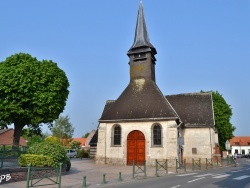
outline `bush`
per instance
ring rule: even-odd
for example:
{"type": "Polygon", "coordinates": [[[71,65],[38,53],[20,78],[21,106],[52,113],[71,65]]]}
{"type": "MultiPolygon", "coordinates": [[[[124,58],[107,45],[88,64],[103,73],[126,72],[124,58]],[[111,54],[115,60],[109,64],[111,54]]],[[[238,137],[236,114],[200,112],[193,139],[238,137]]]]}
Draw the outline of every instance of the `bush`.
{"type": "Polygon", "coordinates": [[[27,153],[30,154],[42,155],[49,156],[53,159],[53,162],[51,163],[51,167],[58,167],[60,163],[66,163],[66,154],[65,150],[61,145],[53,143],[45,142],[40,142],[42,143],[37,143],[33,145],[28,149],[27,153]]]}
{"type": "Polygon", "coordinates": [[[66,156],[65,160],[66,166],[66,171],[69,171],[71,167],[71,163],[70,159],[66,156]]]}
{"type": "Polygon", "coordinates": [[[25,167],[23,166],[28,166],[28,164],[32,164],[30,165],[32,166],[40,167],[51,166],[53,162],[53,159],[49,156],[44,155],[28,154],[23,154],[21,155],[20,156],[18,160],[19,164],[19,165],[25,167]]]}
{"type": "Polygon", "coordinates": [[[83,150],[77,150],[77,158],[83,158],[83,150]]]}
{"type": "Polygon", "coordinates": [[[58,138],[54,136],[49,136],[45,138],[45,141],[48,142],[56,144],[60,144],[60,142],[59,138],[58,138]]]}
{"type": "Polygon", "coordinates": [[[89,158],[90,157],[89,150],[78,150],[77,153],[77,158],[89,158]]]}

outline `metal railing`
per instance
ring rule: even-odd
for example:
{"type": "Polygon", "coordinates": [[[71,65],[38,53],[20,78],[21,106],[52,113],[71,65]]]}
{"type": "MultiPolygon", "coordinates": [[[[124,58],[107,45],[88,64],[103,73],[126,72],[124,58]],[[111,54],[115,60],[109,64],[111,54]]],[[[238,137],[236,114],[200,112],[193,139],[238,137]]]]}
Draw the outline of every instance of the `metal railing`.
{"type": "Polygon", "coordinates": [[[165,171],[166,174],[168,174],[168,160],[161,161],[157,160],[155,160],[156,168],[156,176],[159,176],[159,172],[161,171],[165,171]]]}
{"type": "Polygon", "coordinates": [[[213,168],[213,159],[210,159],[206,158],[206,169],[210,168],[208,167],[213,168]]]}
{"type": "Polygon", "coordinates": [[[21,146],[17,149],[13,149],[11,145],[1,145],[0,148],[0,168],[14,166],[19,166],[18,163],[18,157],[22,154],[26,153],[27,151],[27,147],[23,146],[21,146]]]}
{"type": "Polygon", "coordinates": [[[58,185],[58,188],[61,188],[61,182],[62,168],[62,164],[61,162],[58,168],[47,168],[31,167],[31,164],[28,165],[27,181],[26,188],[33,187],[45,186],[52,185],[58,185]]]}
{"type": "Polygon", "coordinates": [[[134,160],[132,164],[133,164],[132,178],[134,179],[135,178],[135,174],[138,174],[143,173],[145,178],[146,176],[146,161],[145,161],[142,163],[135,163],[134,160]]]}
{"type": "Polygon", "coordinates": [[[199,169],[197,170],[201,170],[201,158],[197,159],[199,160],[195,159],[197,160],[193,159],[192,160],[192,169],[193,171],[199,169]]]}
{"type": "Polygon", "coordinates": [[[186,159],[182,160],[184,161],[178,161],[180,160],[176,159],[176,173],[178,173],[178,169],[183,169],[184,171],[185,173],[186,171],[186,159]]]}

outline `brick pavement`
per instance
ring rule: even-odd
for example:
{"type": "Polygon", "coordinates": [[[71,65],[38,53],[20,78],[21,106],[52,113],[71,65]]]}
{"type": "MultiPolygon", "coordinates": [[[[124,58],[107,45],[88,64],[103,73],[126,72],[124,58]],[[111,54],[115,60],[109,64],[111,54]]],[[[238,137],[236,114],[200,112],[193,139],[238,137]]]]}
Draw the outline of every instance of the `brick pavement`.
{"type": "MultiPolygon", "coordinates": [[[[94,160],[88,159],[72,159],[72,163],[71,170],[67,174],[62,176],[61,182],[62,188],[78,188],[82,187],[83,183],[83,177],[86,176],[86,183],[88,188],[100,187],[104,187],[124,182],[131,181],[138,179],[148,178],[155,177],[155,167],[147,167],[146,170],[147,175],[145,178],[143,173],[136,174],[135,179],[133,179],[132,172],[132,166],[105,165],[95,164],[94,160]],[[107,183],[103,185],[103,174],[107,174],[105,176],[107,183]],[[119,181],[119,172],[121,172],[122,181],[119,181]]],[[[1,188],[26,188],[26,181],[20,181],[22,182],[9,183],[0,185],[1,188]]],[[[164,171],[160,171],[160,175],[162,176],[166,175],[164,171]]],[[[173,173],[176,169],[169,169],[169,173],[173,173]]],[[[45,187],[55,188],[59,186],[53,185],[45,187]]]]}

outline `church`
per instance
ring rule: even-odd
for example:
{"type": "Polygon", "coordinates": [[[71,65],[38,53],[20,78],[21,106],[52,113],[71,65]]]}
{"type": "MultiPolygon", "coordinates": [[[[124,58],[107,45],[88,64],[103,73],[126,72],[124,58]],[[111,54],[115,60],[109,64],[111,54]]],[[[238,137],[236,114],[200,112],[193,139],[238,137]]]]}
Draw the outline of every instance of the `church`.
{"type": "Polygon", "coordinates": [[[129,84],[116,100],[107,100],[103,112],[99,121],[98,129],[91,142],[92,147],[96,145],[96,150],[94,154],[96,163],[103,164],[110,164],[131,165],[133,161],[140,164],[146,160],[147,165],[155,165],[155,160],[174,159],[192,161],[192,158],[211,159],[216,155],[216,151],[218,147],[218,134],[215,128],[212,93],[208,92],[200,92],[171,95],[164,95],[158,87],[155,80],[156,48],[150,42],[145,20],[142,2],[140,2],[137,18],[134,41],[127,53],[129,58],[130,76],[129,84]]]}

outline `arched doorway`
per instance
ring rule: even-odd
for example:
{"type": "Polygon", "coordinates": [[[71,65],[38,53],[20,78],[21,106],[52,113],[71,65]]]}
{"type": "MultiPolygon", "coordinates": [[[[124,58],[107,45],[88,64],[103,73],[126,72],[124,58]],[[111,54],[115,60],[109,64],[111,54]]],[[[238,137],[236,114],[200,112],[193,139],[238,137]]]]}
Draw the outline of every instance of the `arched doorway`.
{"type": "Polygon", "coordinates": [[[143,133],[139,131],[135,130],[135,131],[130,132],[127,138],[127,165],[132,165],[132,162],[135,161],[135,163],[140,164],[144,162],[145,160],[145,137],[143,133]]]}

